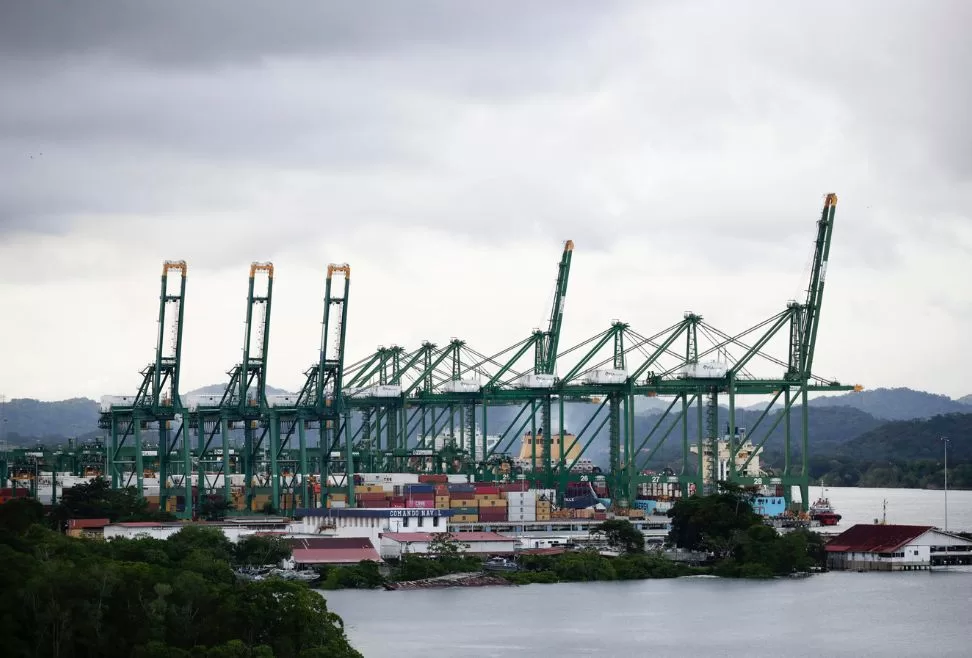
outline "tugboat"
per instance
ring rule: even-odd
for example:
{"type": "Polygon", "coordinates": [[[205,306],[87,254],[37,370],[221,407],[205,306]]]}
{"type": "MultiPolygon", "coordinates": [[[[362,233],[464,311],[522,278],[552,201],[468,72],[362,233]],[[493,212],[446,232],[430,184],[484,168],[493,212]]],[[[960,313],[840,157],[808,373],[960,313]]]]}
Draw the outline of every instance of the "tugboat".
{"type": "Polygon", "coordinates": [[[816,500],[809,508],[809,516],[811,520],[819,522],[821,526],[834,526],[841,520],[842,516],[833,509],[828,498],[827,499],[822,491],[821,497],[816,500]]]}

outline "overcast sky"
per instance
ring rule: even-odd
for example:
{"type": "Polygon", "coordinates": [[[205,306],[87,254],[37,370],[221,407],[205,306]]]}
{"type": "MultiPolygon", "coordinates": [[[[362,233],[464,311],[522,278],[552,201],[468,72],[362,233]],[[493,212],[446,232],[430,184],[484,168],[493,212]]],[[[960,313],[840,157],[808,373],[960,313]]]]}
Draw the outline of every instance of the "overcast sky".
{"type": "Polygon", "coordinates": [[[258,2],[54,2],[6,0],[0,8],[0,240],[0,394],[51,399],[135,392],[141,367],[153,359],[160,264],[165,258],[189,261],[182,390],[219,382],[240,356],[248,265],[270,259],[276,265],[269,383],[295,390],[318,348],[326,263],[350,262],[349,362],[391,342],[410,347],[460,336],[481,352],[494,353],[545,322],[563,240],[576,242],[561,346],[570,346],[622,319],[644,335],[671,325],[692,309],[726,332],[741,331],[803,297],[817,218],[826,192],[839,196],[815,366],[817,374],[867,386],[909,386],[957,396],[972,393],[972,355],[967,342],[972,314],[972,125],[969,120],[972,5],[964,2],[688,2],[258,2]]]}

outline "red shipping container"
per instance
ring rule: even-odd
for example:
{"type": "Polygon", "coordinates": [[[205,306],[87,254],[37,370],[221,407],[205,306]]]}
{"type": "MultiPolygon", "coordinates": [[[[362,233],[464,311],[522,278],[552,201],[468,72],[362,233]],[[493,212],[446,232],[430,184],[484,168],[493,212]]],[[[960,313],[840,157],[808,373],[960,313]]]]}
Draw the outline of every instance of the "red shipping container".
{"type": "Polygon", "coordinates": [[[418,476],[418,482],[421,483],[444,484],[448,482],[448,477],[444,474],[424,474],[418,476]]]}
{"type": "Polygon", "coordinates": [[[427,493],[415,494],[417,493],[409,494],[403,498],[405,499],[410,500],[434,500],[436,495],[434,492],[425,494],[427,493]]]}
{"type": "Polygon", "coordinates": [[[445,496],[449,495],[448,486],[444,484],[435,486],[435,494],[441,496],[445,496]]]}
{"type": "Polygon", "coordinates": [[[500,487],[493,485],[487,485],[475,484],[475,494],[493,494],[497,495],[500,494],[500,487]]]}
{"type": "Polygon", "coordinates": [[[409,508],[430,509],[435,509],[435,500],[408,500],[405,506],[409,508]]]}

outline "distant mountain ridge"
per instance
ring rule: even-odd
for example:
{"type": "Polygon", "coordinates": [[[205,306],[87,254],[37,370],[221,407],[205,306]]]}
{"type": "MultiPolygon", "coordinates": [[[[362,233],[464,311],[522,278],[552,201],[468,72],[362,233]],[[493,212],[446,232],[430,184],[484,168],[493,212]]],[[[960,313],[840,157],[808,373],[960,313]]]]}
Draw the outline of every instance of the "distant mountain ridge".
{"type": "MultiPolygon", "coordinates": [[[[189,396],[206,395],[221,395],[225,390],[227,383],[216,384],[205,386],[186,392],[181,393],[181,397],[185,398],[189,396]]],[[[266,394],[271,395],[279,395],[292,394],[288,391],[267,385],[266,388],[266,394]]]]}
{"type": "Polygon", "coordinates": [[[861,410],[879,419],[895,421],[900,420],[925,419],[944,414],[969,412],[968,404],[945,396],[906,388],[880,388],[868,391],[848,393],[843,395],[816,398],[810,401],[811,406],[820,407],[846,406],[861,410]]]}
{"type": "MultiPolygon", "coordinates": [[[[972,408],[972,394],[955,401],[945,396],[903,388],[880,388],[875,390],[818,398],[810,401],[811,455],[831,454],[840,446],[881,426],[888,421],[906,421],[931,418],[942,414],[969,413],[972,408]]],[[[99,411],[99,403],[83,397],[55,402],[21,399],[9,400],[0,411],[3,419],[0,437],[13,444],[62,441],[66,438],[96,436],[99,411]]],[[[656,398],[638,400],[635,417],[635,428],[638,444],[647,434],[669,402],[656,398]]],[[[598,405],[570,403],[565,408],[567,429],[577,432],[589,420],[598,405]]],[[[492,407],[489,414],[489,433],[503,432],[517,411],[511,408],[492,407]]],[[[653,462],[675,460],[680,454],[680,439],[676,430],[656,454],[653,462]]],[[[597,463],[606,462],[608,447],[605,433],[593,442],[587,455],[597,463]]],[[[737,408],[736,424],[750,428],[764,407],[737,408]]],[[[781,451],[783,427],[779,425],[765,446],[767,459],[772,459],[781,451]]],[[[213,384],[182,393],[184,398],[197,395],[220,395],[226,384],[213,384]]],[[[772,425],[779,411],[774,409],[767,416],[755,441],[772,425]]],[[[696,413],[689,416],[690,437],[696,436],[696,413]]],[[[727,408],[721,407],[718,424],[723,429],[727,421],[727,408]]],[[[273,395],[287,394],[285,390],[268,385],[267,393],[273,395]]],[[[520,445],[516,439],[514,449],[520,445]]],[[[794,426],[794,438],[798,428],[794,426]]]]}

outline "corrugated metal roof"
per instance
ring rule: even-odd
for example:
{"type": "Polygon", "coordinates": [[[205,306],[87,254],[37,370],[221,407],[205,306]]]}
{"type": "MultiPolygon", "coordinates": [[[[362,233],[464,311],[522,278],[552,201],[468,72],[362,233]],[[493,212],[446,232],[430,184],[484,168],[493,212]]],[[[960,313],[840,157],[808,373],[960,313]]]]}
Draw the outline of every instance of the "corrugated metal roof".
{"type": "Polygon", "coordinates": [[[329,549],[313,548],[307,549],[299,548],[293,550],[293,560],[300,564],[333,564],[356,563],[367,560],[378,562],[382,560],[374,548],[368,548],[339,548],[329,549]]]}
{"type": "Polygon", "coordinates": [[[933,526],[859,524],[854,526],[832,539],[826,546],[826,552],[857,552],[886,553],[893,552],[898,548],[917,538],[933,528],[933,526]]]}
{"type": "Polygon", "coordinates": [[[68,522],[69,528],[74,529],[99,529],[104,527],[110,523],[110,520],[106,518],[102,518],[98,519],[70,519],[68,522]]]}
{"type": "Polygon", "coordinates": [[[298,537],[289,539],[288,541],[294,550],[301,549],[372,549],[374,548],[370,540],[366,537],[351,537],[347,538],[331,537],[298,537]]]}
{"type": "MultiPolygon", "coordinates": [[[[488,532],[456,532],[451,534],[451,538],[459,541],[468,542],[482,542],[486,541],[503,542],[515,542],[514,538],[504,536],[498,533],[488,532]]],[[[444,533],[424,533],[417,532],[413,533],[383,533],[381,537],[386,537],[399,542],[427,542],[444,533]]]]}

